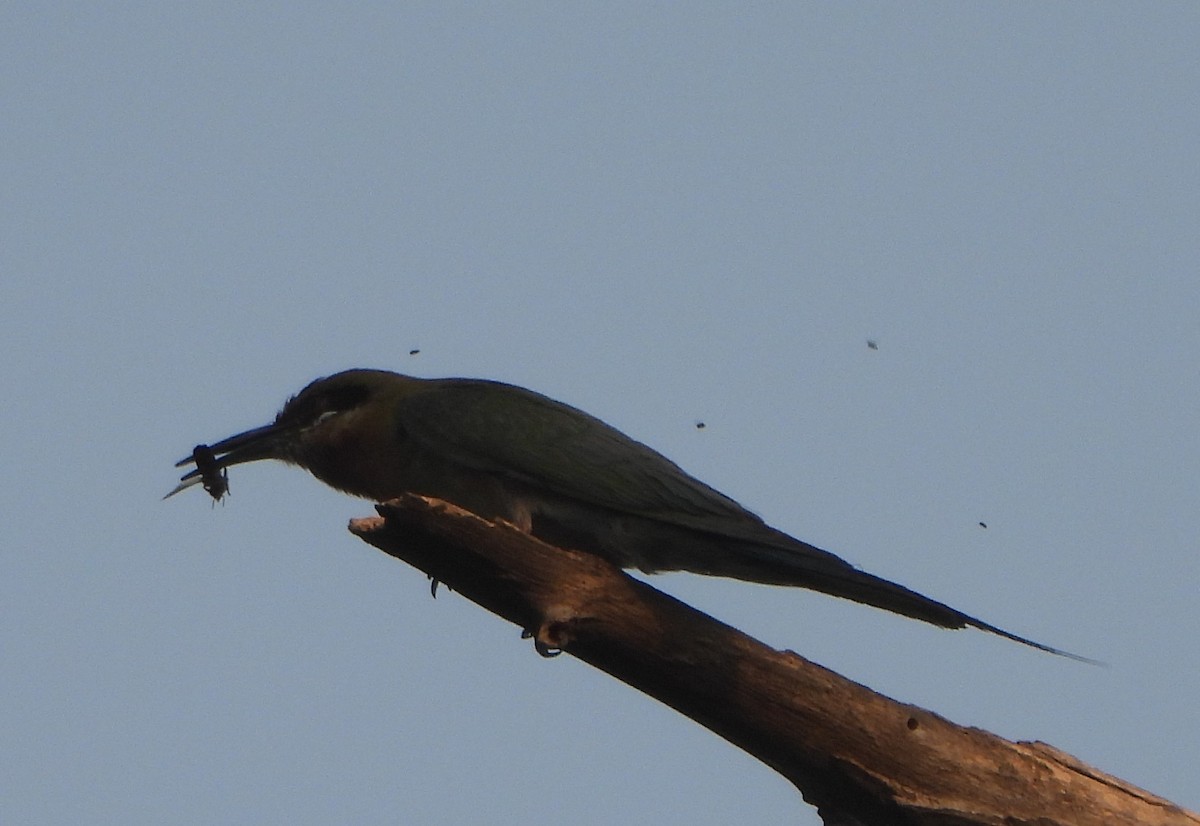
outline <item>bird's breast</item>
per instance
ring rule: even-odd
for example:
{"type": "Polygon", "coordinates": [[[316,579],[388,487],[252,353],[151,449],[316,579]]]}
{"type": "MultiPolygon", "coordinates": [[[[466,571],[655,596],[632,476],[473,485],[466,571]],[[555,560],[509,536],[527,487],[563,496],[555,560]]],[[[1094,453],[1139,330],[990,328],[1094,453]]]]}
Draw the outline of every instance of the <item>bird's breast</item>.
{"type": "Polygon", "coordinates": [[[299,462],[323,482],[348,493],[378,501],[386,501],[408,492],[445,500],[486,518],[503,518],[527,530],[530,522],[529,505],[523,494],[497,475],[457,463],[405,436],[387,424],[348,414],[333,421],[315,438],[308,441],[301,451],[299,462]]]}

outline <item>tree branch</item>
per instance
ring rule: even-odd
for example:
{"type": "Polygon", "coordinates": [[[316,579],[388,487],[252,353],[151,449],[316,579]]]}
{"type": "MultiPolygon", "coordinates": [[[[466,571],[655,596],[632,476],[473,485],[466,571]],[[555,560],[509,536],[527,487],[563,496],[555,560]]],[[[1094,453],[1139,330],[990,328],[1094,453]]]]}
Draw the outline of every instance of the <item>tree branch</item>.
{"type": "Polygon", "coordinates": [[[1099,771],[1042,742],[1010,742],[980,729],[961,727],[929,711],[892,700],[787,651],[777,651],[631,577],[597,556],[549,546],[505,523],[488,522],[445,502],[411,495],[376,506],[381,516],[351,521],[351,532],[383,551],[409,563],[473,601],[531,633],[540,652],[565,651],[681,712],[767,764],[794,784],[828,824],[884,824],[1094,826],[1200,826],[1200,816],[1099,771]]]}

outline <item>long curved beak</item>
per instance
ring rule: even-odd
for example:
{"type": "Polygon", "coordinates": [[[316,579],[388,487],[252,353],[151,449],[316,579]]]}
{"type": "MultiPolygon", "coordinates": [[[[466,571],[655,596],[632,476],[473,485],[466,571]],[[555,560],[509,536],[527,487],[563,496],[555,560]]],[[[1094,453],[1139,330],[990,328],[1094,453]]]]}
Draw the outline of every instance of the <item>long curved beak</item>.
{"type": "Polygon", "coordinates": [[[175,463],[175,467],[180,468],[192,464],[196,466],[182,476],[179,484],[162,498],[166,499],[197,484],[203,483],[207,489],[214,485],[219,487],[222,495],[228,487],[217,480],[223,480],[222,470],[233,465],[279,457],[281,445],[294,429],[272,423],[227,438],[210,446],[198,444],[191,454],[175,463]]]}

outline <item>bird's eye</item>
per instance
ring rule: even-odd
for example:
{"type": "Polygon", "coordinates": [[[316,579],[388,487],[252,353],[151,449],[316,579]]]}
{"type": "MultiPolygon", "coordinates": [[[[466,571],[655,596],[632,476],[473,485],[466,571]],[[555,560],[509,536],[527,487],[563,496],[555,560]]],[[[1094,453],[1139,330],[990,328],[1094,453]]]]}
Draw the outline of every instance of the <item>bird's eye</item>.
{"type": "Polygon", "coordinates": [[[312,389],[311,385],[298,395],[287,402],[276,418],[276,424],[305,428],[318,426],[331,416],[358,408],[365,403],[369,394],[368,389],[359,385],[352,385],[341,387],[312,389]]]}

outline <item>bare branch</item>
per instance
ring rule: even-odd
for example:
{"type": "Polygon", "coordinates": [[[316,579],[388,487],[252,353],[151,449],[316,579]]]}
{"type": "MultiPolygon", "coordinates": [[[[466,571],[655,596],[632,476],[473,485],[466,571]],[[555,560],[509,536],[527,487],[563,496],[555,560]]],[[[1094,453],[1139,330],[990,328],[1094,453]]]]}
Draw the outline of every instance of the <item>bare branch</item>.
{"type": "Polygon", "coordinates": [[[777,651],[631,577],[596,556],[552,547],[506,524],[489,522],[439,500],[407,496],[378,506],[381,517],[352,520],[350,530],[370,544],[417,567],[464,596],[531,633],[540,652],[565,651],[678,710],[769,765],[794,784],[828,824],[886,824],[1090,826],[1200,826],[1199,816],[1091,767],[1044,743],[1010,742],[980,729],[961,727],[929,711],[892,700],[787,651],[777,651]]]}

